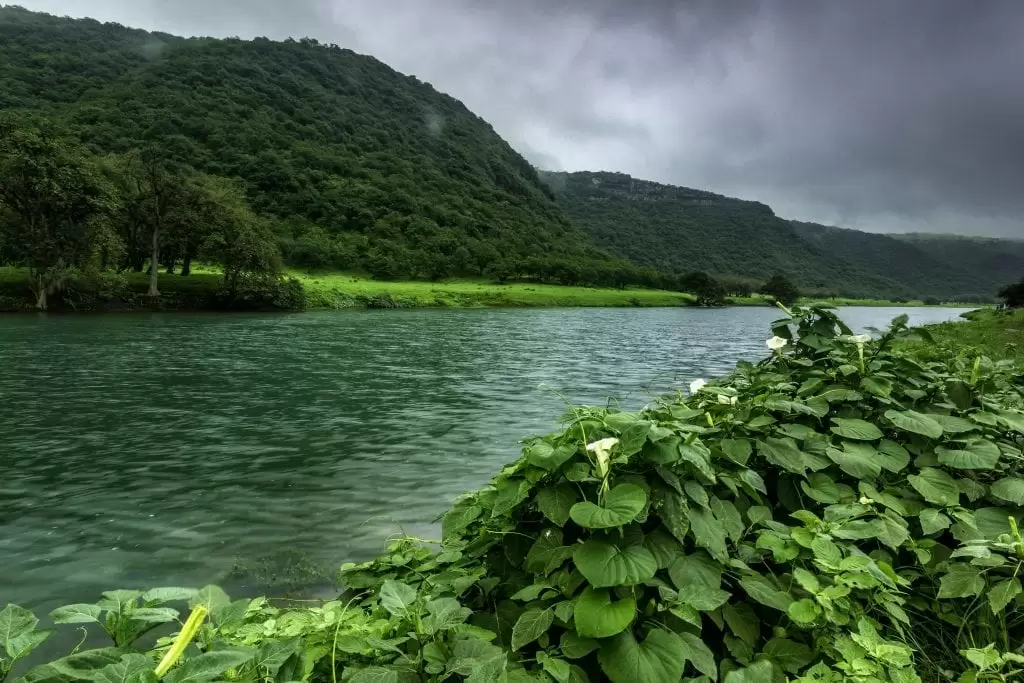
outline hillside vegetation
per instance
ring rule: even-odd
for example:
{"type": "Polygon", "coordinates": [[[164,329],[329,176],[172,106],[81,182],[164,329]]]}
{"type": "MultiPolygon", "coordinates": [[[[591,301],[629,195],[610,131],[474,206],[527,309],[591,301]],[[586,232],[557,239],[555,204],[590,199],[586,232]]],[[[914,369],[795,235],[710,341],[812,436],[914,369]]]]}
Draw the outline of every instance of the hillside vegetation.
{"type": "Polygon", "coordinates": [[[543,173],[568,215],[598,246],[640,264],[671,272],[703,270],[717,277],[763,280],[777,273],[789,274],[806,293],[860,297],[934,297],[972,301],[992,300],[999,288],[1024,273],[1024,243],[996,240],[882,235],[783,220],[765,204],[726,197],[709,192],[639,180],[620,173],[543,173]]]}
{"type": "Polygon", "coordinates": [[[369,57],[311,41],[182,39],[89,20],[69,20],[9,7],[0,9],[0,108],[35,125],[44,115],[81,140],[96,155],[122,154],[142,149],[158,150],[161,163],[238,181],[253,211],[272,222],[286,260],[299,265],[366,270],[382,277],[438,278],[454,274],[503,273],[554,276],[570,265],[574,273],[599,271],[588,263],[608,263],[569,222],[531,166],[480,119],[458,101],[369,57]]]}

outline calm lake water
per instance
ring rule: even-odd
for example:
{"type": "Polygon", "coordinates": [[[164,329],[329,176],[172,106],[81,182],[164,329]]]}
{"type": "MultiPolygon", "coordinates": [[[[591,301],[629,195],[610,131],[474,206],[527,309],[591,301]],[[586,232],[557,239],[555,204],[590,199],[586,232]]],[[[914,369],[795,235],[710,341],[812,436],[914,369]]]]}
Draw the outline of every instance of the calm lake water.
{"type": "MultiPolygon", "coordinates": [[[[765,307],[722,309],[557,309],[363,312],[268,315],[139,314],[114,316],[0,316],[0,605],[13,601],[41,612],[63,603],[94,600],[106,589],[219,582],[236,591],[279,591],[326,582],[311,575],[321,566],[329,582],[340,562],[370,558],[399,530],[436,538],[435,519],[458,493],[478,487],[518,454],[519,439],[555,429],[565,403],[603,403],[610,397],[632,408],[695,378],[723,375],[741,358],[759,359],[776,311],[765,307]]],[[[960,309],[849,308],[842,315],[853,327],[882,326],[903,311],[917,323],[955,319],[960,309]]]]}

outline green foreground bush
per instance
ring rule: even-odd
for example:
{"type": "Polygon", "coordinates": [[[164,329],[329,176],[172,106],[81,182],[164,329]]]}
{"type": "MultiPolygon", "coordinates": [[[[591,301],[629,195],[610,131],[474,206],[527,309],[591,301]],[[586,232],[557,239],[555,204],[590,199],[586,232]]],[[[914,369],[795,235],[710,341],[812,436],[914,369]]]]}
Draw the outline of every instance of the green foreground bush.
{"type": "MultiPolygon", "coordinates": [[[[528,441],[522,459],[504,468],[487,488],[462,498],[443,516],[441,543],[402,538],[373,562],[341,568],[342,597],[312,608],[280,608],[263,598],[230,601],[219,588],[112,591],[95,604],[66,606],[49,615],[58,624],[98,624],[113,643],[30,669],[21,679],[27,683],[82,681],[129,683],[228,681],[348,681],[352,683],[422,681],[611,681],[615,683],[702,683],[996,681],[1017,679],[1024,668],[1021,581],[1024,545],[1017,526],[1024,511],[1022,377],[1011,365],[982,359],[923,362],[896,342],[912,334],[901,317],[877,340],[853,336],[829,309],[812,306],[776,323],[768,360],[741,364],[724,382],[692,385],[692,395],[670,397],[637,414],[585,408],[570,412],[564,432],[528,441]],[[140,649],[139,637],[159,624],[178,622],[177,600],[193,607],[180,633],[140,649]]],[[[0,613],[0,642],[9,660],[22,658],[48,636],[31,613],[12,605],[0,613]]]]}

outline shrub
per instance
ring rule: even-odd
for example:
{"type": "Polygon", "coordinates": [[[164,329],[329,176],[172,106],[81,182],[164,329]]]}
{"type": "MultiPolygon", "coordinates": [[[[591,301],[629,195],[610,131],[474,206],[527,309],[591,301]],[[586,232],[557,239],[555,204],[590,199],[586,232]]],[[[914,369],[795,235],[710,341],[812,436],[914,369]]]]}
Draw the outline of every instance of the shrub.
{"type": "MultiPolygon", "coordinates": [[[[1023,543],[1017,526],[1024,510],[1024,479],[1018,476],[1024,427],[1019,377],[1009,365],[978,359],[921,360],[902,351],[901,339],[910,335],[904,315],[878,340],[855,336],[830,311],[818,305],[775,323],[771,357],[757,364],[743,363],[724,382],[691,384],[692,393],[664,400],[636,414],[583,407],[570,412],[564,432],[528,441],[522,458],[503,469],[490,486],[462,498],[443,517],[440,547],[404,538],[373,562],[342,567],[343,598],[315,608],[280,610],[261,599],[232,602],[210,588],[205,594],[107,595],[98,605],[58,609],[54,619],[80,622],[102,617],[109,631],[129,634],[85,663],[61,663],[54,672],[102,681],[128,667],[152,683],[149,669],[171,644],[166,638],[148,655],[126,650],[139,622],[164,613],[161,599],[187,599],[213,616],[197,635],[200,651],[168,674],[168,681],[209,680],[231,668],[230,680],[457,681],[611,681],[615,683],[674,683],[685,680],[913,683],[922,680],[999,680],[1020,668],[1023,543]]],[[[32,683],[47,680],[47,669],[28,674],[32,683]]]]}

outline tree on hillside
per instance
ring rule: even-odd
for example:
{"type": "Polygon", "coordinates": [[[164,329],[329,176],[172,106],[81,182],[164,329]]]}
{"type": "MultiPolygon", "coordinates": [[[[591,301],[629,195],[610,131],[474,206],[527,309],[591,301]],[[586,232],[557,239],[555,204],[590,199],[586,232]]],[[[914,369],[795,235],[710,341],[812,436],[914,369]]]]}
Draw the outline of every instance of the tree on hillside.
{"type": "Polygon", "coordinates": [[[31,129],[0,121],[0,203],[8,217],[5,223],[5,249],[15,261],[29,268],[30,282],[38,309],[47,310],[49,297],[61,289],[74,268],[86,265],[92,253],[91,238],[113,206],[112,192],[99,170],[87,157],[81,148],[61,137],[46,125],[37,129],[31,129]]]}
{"type": "Polygon", "coordinates": [[[1014,284],[1009,285],[999,291],[998,296],[1004,301],[1006,305],[1012,308],[1017,308],[1024,307],[1024,277],[1022,280],[1014,284]]]}
{"type": "Polygon", "coordinates": [[[679,288],[683,291],[696,295],[698,306],[716,306],[724,303],[724,289],[720,283],[705,272],[693,272],[682,276],[679,280],[679,288]]]}
{"type": "Polygon", "coordinates": [[[203,243],[202,250],[204,257],[219,264],[223,270],[225,290],[230,298],[236,297],[241,289],[248,285],[260,286],[270,279],[277,280],[281,271],[281,256],[274,233],[270,229],[266,221],[253,213],[238,190],[228,180],[212,178],[207,188],[214,206],[218,207],[217,213],[210,213],[210,233],[203,243]]]}
{"type": "Polygon", "coordinates": [[[763,285],[760,291],[763,294],[771,296],[784,305],[789,306],[797,302],[800,297],[800,293],[796,285],[783,275],[776,274],[763,285]]]}

